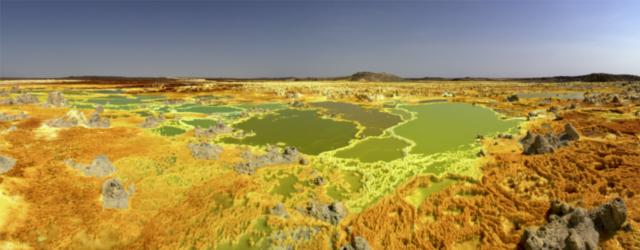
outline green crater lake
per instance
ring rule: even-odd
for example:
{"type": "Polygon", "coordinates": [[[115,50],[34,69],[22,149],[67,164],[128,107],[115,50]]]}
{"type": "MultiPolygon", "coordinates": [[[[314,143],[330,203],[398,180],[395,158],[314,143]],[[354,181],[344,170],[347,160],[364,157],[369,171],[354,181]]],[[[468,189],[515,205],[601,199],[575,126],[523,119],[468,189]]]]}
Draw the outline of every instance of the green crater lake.
{"type": "Polygon", "coordinates": [[[240,109],[235,107],[227,106],[206,105],[190,104],[185,104],[175,109],[179,112],[183,112],[200,113],[204,114],[223,113],[238,112],[243,110],[240,109]]]}
{"type": "Polygon", "coordinates": [[[430,154],[459,149],[462,146],[467,146],[474,142],[476,135],[488,135],[506,131],[517,126],[519,122],[515,120],[501,120],[496,113],[489,109],[464,103],[432,103],[434,104],[410,105],[402,106],[402,108],[417,114],[417,119],[413,120],[394,128],[395,134],[410,139],[417,144],[412,148],[411,153],[422,154],[430,154]]]}
{"type": "Polygon", "coordinates": [[[208,128],[215,125],[216,123],[216,121],[215,120],[207,119],[195,119],[191,120],[184,120],[183,122],[190,125],[194,127],[203,128],[208,128]]]}
{"type": "Polygon", "coordinates": [[[364,108],[355,104],[336,102],[319,102],[310,104],[315,107],[319,107],[325,109],[327,114],[342,117],[343,119],[355,121],[365,127],[365,128],[361,135],[368,136],[377,136],[382,134],[384,130],[395,125],[401,121],[401,117],[396,115],[391,114],[372,108],[364,108]]]}
{"type": "Polygon", "coordinates": [[[269,144],[273,145],[281,143],[298,148],[302,152],[308,154],[317,154],[326,151],[346,146],[355,135],[357,131],[355,124],[348,122],[344,122],[321,118],[316,111],[310,110],[303,110],[285,109],[260,117],[254,117],[248,120],[235,125],[236,128],[249,132],[253,131],[255,135],[240,139],[234,138],[225,138],[223,142],[230,143],[256,145],[265,145],[269,144]]]}

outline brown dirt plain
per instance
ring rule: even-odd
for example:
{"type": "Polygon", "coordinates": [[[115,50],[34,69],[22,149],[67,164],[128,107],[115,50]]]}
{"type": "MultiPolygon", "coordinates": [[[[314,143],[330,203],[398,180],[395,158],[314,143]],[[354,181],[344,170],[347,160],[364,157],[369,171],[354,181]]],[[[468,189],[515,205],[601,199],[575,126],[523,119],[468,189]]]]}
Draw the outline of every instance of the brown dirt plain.
{"type": "MultiPolygon", "coordinates": [[[[541,116],[523,124],[522,134],[514,135],[514,139],[485,138],[481,141],[484,154],[481,179],[459,182],[427,197],[417,209],[403,199],[415,186],[426,185],[434,179],[428,176],[416,176],[359,213],[351,213],[336,226],[304,216],[289,208],[290,219],[284,220],[267,213],[278,200],[261,198],[255,194],[269,184],[255,178],[272,170],[302,168],[295,165],[270,166],[252,176],[236,174],[231,167],[240,157],[238,148],[227,148],[216,162],[194,160],[182,142],[193,137],[192,131],[169,140],[138,127],[143,118],[126,115],[126,111],[106,111],[112,119],[112,127],[105,129],[72,128],[59,130],[54,138],[43,135],[39,129],[45,121],[65,114],[69,108],[50,108],[40,105],[0,105],[0,111],[12,113],[25,110],[30,117],[24,120],[0,123],[2,132],[15,124],[16,130],[0,134],[0,154],[17,159],[16,166],[0,178],[0,248],[15,249],[206,249],[217,243],[239,240],[260,218],[272,228],[295,228],[299,226],[313,226],[320,231],[309,240],[294,242],[295,249],[333,249],[343,245],[355,235],[367,239],[373,249],[515,249],[525,228],[542,225],[551,200],[558,199],[585,207],[594,207],[616,197],[622,197],[627,205],[630,231],[619,231],[613,238],[601,243],[602,249],[640,249],[640,118],[636,114],[640,108],[638,83],[544,83],[439,81],[414,83],[320,82],[217,82],[210,81],[114,82],[20,83],[20,89],[41,88],[52,90],[92,88],[121,89],[128,93],[153,93],[180,99],[196,94],[230,95],[235,102],[290,102],[293,95],[304,101],[335,100],[376,107],[391,99],[409,103],[444,99],[487,106],[504,115],[523,117],[533,110],[547,110],[553,106],[558,108],[558,115],[541,116]],[[117,168],[132,162],[125,158],[132,156],[152,164],[124,167],[118,174],[125,184],[136,183],[136,191],[127,210],[102,209],[101,204],[101,184],[107,177],[86,177],[62,163],[69,158],[88,163],[98,154],[107,154],[117,168]],[[560,132],[565,123],[571,123],[582,135],[580,140],[549,154],[525,156],[518,141],[525,131],[560,132]],[[506,97],[515,93],[540,91],[580,91],[593,93],[601,100],[592,104],[581,99],[533,98],[508,103],[506,97]],[[189,184],[163,187],[162,183],[171,179],[147,179],[157,171],[187,176],[189,184]],[[198,170],[164,166],[163,162],[172,161],[170,155],[186,164],[199,165],[198,170]],[[619,96],[622,102],[611,102],[613,95],[619,96]],[[454,97],[443,97],[444,92],[453,93],[454,97]]],[[[298,207],[303,201],[292,201],[287,207],[298,207]]],[[[309,170],[301,169],[300,176],[312,176],[309,170]]],[[[83,110],[87,116],[92,110],[83,110]]]]}

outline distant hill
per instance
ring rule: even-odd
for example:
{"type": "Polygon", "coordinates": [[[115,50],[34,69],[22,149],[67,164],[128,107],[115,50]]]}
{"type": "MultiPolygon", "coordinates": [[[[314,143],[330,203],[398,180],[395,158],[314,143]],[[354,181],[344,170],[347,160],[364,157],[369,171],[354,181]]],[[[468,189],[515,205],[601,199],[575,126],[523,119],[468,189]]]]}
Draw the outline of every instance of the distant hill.
{"type": "MultiPolygon", "coordinates": [[[[220,77],[203,79],[225,82],[254,81],[335,81],[339,80],[346,81],[379,82],[422,81],[507,81],[556,83],[563,82],[640,82],[640,76],[628,74],[618,74],[598,73],[576,76],[530,77],[532,78],[498,78],[476,77],[449,78],[439,77],[403,78],[393,74],[381,72],[368,72],[364,71],[355,73],[349,76],[333,77],[270,77],[248,78],[230,78],[220,77]]],[[[44,78],[10,77],[0,78],[0,80],[41,79],[69,79],[90,81],[93,83],[117,83],[138,84],[161,83],[170,83],[177,84],[189,82],[189,78],[151,77],[131,77],[109,76],[71,76],[60,78],[44,78]]]]}
{"type": "Polygon", "coordinates": [[[578,76],[558,76],[552,77],[530,78],[517,78],[512,80],[530,81],[541,82],[613,82],[636,81],[640,81],[640,76],[627,74],[618,74],[596,73],[584,75],[578,76]]]}
{"type": "Polygon", "coordinates": [[[392,74],[381,72],[382,73],[368,72],[357,72],[349,77],[350,82],[351,81],[358,81],[379,82],[392,82],[403,81],[404,79],[398,76],[392,74]]]}

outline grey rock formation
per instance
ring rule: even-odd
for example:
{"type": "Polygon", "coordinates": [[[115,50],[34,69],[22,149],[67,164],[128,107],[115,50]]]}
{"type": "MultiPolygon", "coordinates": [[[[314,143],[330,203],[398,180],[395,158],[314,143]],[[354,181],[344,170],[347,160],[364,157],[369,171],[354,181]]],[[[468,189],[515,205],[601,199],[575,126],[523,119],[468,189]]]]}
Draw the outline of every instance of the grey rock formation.
{"type": "Polygon", "coordinates": [[[103,107],[99,105],[91,116],[88,121],[88,127],[95,128],[109,128],[110,126],[110,119],[101,117],[101,113],[104,111],[103,107]]]}
{"type": "Polygon", "coordinates": [[[216,160],[221,152],[222,154],[223,148],[217,145],[208,144],[208,143],[203,142],[201,143],[190,143],[188,146],[191,152],[192,156],[196,159],[209,160],[216,160]]]}
{"type": "Polygon", "coordinates": [[[18,95],[15,99],[15,104],[35,104],[39,103],[39,99],[34,95],[26,93],[25,93],[18,95]]]}
{"type": "Polygon", "coordinates": [[[515,102],[519,101],[519,99],[518,95],[514,95],[516,94],[512,95],[511,95],[507,97],[507,101],[510,102],[515,102]]]}
{"type": "Polygon", "coordinates": [[[347,210],[341,202],[334,202],[327,204],[323,203],[313,200],[308,202],[306,207],[300,210],[302,213],[308,216],[336,225],[347,215],[347,210]]]}
{"type": "Polygon", "coordinates": [[[299,249],[295,247],[295,242],[308,241],[315,238],[315,235],[322,231],[317,227],[304,226],[300,226],[289,229],[276,229],[266,238],[269,243],[269,247],[266,249],[279,249],[288,250],[299,249]]]}
{"type": "Polygon", "coordinates": [[[614,95],[612,99],[611,98],[611,103],[615,104],[619,104],[623,102],[622,101],[621,99],[618,95],[614,95]]]}
{"type": "Polygon", "coordinates": [[[0,99],[0,105],[11,105],[15,104],[15,100],[13,98],[9,97],[5,98],[0,99]]]}
{"type": "Polygon", "coordinates": [[[106,155],[100,155],[95,158],[91,164],[87,165],[75,162],[74,160],[70,159],[65,160],[65,163],[69,166],[82,172],[87,176],[101,177],[108,176],[115,172],[116,169],[106,155]]]}
{"type": "Polygon", "coordinates": [[[159,116],[147,116],[144,121],[140,126],[140,127],[145,128],[154,128],[158,127],[161,123],[165,121],[164,115],[162,114],[157,115],[159,116]]]}
{"type": "Polygon", "coordinates": [[[576,128],[572,125],[568,123],[566,124],[565,125],[565,129],[563,133],[563,134],[560,135],[559,139],[565,141],[572,141],[579,140],[580,136],[579,133],[576,128]]]}
{"type": "Polygon", "coordinates": [[[301,108],[305,106],[305,104],[303,102],[299,101],[294,101],[288,104],[291,105],[289,106],[296,108],[301,108]]]}
{"type": "Polygon", "coordinates": [[[624,202],[621,198],[617,198],[590,211],[589,216],[594,223],[594,226],[601,236],[601,237],[608,238],[612,237],[623,225],[626,220],[627,211],[626,206],[624,202]]]}
{"type": "Polygon", "coordinates": [[[555,145],[551,143],[553,140],[552,136],[547,134],[548,135],[534,135],[533,138],[533,142],[526,147],[525,146],[524,153],[528,155],[535,154],[540,154],[551,153],[555,151],[556,147],[555,145]]]}
{"type": "Polygon", "coordinates": [[[129,190],[125,190],[124,186],[119,179],[113,179],[108,179],[103,183],[102,188],[103,208],[108,209],[124,209],[128,208],[129,204],[129,199],[135,190],[130,186],[129,190]]]}
{"type": "Polygon", "coordinates": [[[67,105],[67,102],[62,92],[58,91],[54,91],[49,93],[46,104],[49,106],[58,107],[63,107],[67,105]]]}
{"type": "Polygon", "coordinates": [[[14,159],[10,157],[4,156],[0,156],[0,174],[3,174],[9,171],[15,166],[17,161],[14,159]]]}
{"type": "Polygon", "coordinates": [[[244,160],[243,162],[237,164],[235,167],[236,172],[243,174],[251,174],[255,173],[255,170],[261,167],[269,165],[280,164],[289,164],[291,163],[306,164],[306,161],[301,161],[302,157],[298,150],[294,147],[285,147],[282,151],[277,147],[270,146],[265,154],[261,155],[255,155],[250,152],[245,152],[243,156],[244,160]]]}
{"type": "Polygon", "coordinates": [[[0,121],[4,122],[8,122],[25,119],[29,117],[29,115],[24,112],[23,112],[16,114],[10,114],[6,113],[2,112],[4,113],[0,113],[0,121]]]}
{"type": "Polygon", "coordinates": [[[527,229],[523,235],[520,242],[520,247],[526,250],[559,249],[584,250],[591,249],[599,249],[599,241],[613,236],[617,230],[621,229],[626,219],[626,207],[622,199],[618,198],[589,211],[583,208],[573,207],[565,203],[556,201],[552,202],[547,216],[548,223],[541,227],[536,229],[527,229]]]}
{"type": "Polygon", "coordinates": [[[355,236],[350,243],[345,245],[340,248],[340,250],[372,250],[367,240],[362,237],[358,236],[355,236]]]}
{"type": "Polygon", "coordinates": [[[284,206],[285,205],[281,203],[277,203],[275,206],[270,209],[270,213],[273,215],[284,218],[288,218],[289,216],[289,215],[284,206]]]}
{"type": "Polygon", "coordinates": [[[579,140],[580,136],[576,128],[569,124],[565,124],[565,131],[558,135],[546,134],[538,134],[528,131],[525,137],[524,137],[519,141],[523,146],[523,153],[527,155],[539,154],[552,153],[559,148],[567,145],[573,141],[579,140]]]}
{"type": "Polygon", "coordinates": [[[87,125],[87,120],[83,113],[77,110],[70,110],[65,116],[47,121],[47,125],[51,127],[60,128],[67,128],[84,125],[87,125]]]}
{"type": "Polygon", "coordinates": [[[221,134],[227,134],[233,132],[233,128],[230,127],[226,125],[222,122],[218,121],[215,125],[205,129],[203,128],[197,128],[196,126],[194,133],[196,137],[214,137],[221,134]]]}

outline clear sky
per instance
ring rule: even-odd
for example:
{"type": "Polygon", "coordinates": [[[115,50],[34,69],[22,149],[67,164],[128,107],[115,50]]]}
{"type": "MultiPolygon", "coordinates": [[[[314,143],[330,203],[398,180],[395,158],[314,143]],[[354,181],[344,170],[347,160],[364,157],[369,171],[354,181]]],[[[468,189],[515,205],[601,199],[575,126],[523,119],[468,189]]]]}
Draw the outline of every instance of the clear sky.
{"type": "Polygon", "coordinates": [[[469,76],[499,77],[573,75],[597,72],[640,74],[640,1],[376,1],[278,1],[209,2],[205,1],[34,1],[0,0],[0,76],[57,76],[80,75],[248,77],[273,76],[334,76],[347,75],[357,71],[384,71],[407,77],[432,76],[456,77],[469,76]]]}

